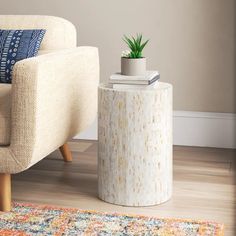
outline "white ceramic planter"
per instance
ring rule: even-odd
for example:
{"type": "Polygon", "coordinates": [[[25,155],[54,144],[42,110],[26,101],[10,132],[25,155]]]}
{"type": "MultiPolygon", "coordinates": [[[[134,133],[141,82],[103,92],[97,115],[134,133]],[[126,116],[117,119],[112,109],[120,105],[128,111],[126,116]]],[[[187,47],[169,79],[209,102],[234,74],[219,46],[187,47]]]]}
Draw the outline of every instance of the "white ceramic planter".
{"type": "Polygon", "coordinates": [[[144,75],[146,71],[146,58],[128,58],[122,57],[121,60],[121,74],[124,75],[131,76],[135,76],[144,75]]]}

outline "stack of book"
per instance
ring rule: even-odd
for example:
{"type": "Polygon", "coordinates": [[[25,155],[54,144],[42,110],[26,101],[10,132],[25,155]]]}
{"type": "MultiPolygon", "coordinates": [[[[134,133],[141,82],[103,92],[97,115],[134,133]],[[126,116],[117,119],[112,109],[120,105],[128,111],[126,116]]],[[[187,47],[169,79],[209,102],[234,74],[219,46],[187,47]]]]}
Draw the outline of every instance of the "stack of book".
{"type": "Polygon", "coordinates": [[[119,73],[118,73],[111,75],[109,82],[110,85],[111,83],[112,88],[117,89],[142,89],[155,88],[160,77],[160,75],[158,71],[147,71],[145,75],[141,76],[128,76],[122,75],[119,73]]]}

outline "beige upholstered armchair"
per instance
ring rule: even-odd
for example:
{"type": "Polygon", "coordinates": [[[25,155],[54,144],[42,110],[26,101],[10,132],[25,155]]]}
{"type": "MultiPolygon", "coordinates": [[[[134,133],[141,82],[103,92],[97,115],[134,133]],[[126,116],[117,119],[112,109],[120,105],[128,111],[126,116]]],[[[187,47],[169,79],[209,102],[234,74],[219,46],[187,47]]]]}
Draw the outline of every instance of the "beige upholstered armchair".
{"type": "Polygon", "coordinates": [[[10,175],[16,173],[24,171],[42,159],[59,147],[66,162],[71,160],[70,152],[66,144],[67,140],[84,130],[94,120],[97,110],[97,87],[99,80],[99,61],[97,48],[91,47],[76,47],[76,31],[74,26],[69,22],[61,18],[48,16],[20,16],[0,15],[0,29],[46,29],[46,33],[37,57],[27,59],[17,62],[13,70],[13,79],[12,84],[0,84],[0,211],[9,211],[11,208],[11,190],[10,175]]]}

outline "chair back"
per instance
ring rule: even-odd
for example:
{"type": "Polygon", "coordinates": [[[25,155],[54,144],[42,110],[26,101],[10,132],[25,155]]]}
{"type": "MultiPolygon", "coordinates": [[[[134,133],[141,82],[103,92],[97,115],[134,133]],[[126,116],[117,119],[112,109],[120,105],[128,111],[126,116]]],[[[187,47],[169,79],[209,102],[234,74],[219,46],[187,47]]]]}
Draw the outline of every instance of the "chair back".
{"type": "Polygon", "coordinates": [[[43,40],[41,45],[40,50],[55,50],[66,49],[76,47],[76,29],[72,23],[62,18],[58,17],[51,16],[31,15],[0,15],[0,29],[45,29],[46,33],[43,40]]]}

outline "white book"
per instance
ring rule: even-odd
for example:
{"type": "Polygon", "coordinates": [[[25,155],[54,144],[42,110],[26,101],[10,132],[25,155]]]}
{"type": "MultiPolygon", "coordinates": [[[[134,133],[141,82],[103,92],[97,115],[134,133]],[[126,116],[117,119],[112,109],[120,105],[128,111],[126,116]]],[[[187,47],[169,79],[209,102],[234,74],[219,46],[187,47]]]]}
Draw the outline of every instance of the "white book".
{"type": "Polygon", "coordinates": [[[153,83],[159,79],[160,77],[160,75],[158,71],[147,71],[145,75],[141,76],[128,76],[122,75],[119,73],[114,74],[110,76],[109,84],[126,84],[143,85],[149,85],[153,83]]]}
{"type": "Polygon", "coordinates": [[[158,83],[158,81],[155,82],[149,85],[145,85],[129,84],[112,84],[112,88],[115,89],[123,89],[127,90],[132,89],[155,89],[157,87],[158,83]]]}

